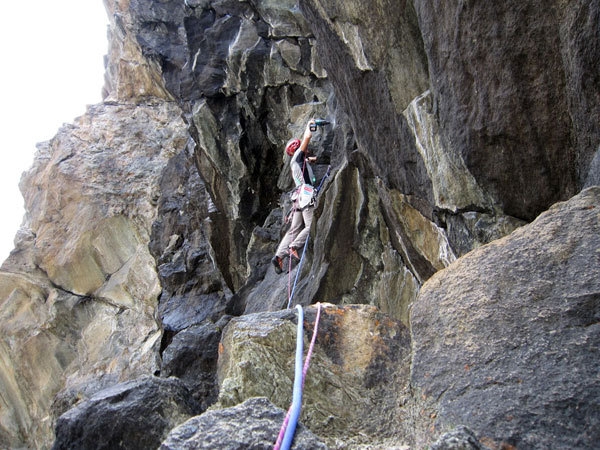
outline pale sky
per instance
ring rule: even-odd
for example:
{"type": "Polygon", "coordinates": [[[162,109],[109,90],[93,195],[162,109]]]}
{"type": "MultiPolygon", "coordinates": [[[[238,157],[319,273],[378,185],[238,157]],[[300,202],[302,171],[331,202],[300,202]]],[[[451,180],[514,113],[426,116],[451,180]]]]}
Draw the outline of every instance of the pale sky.
{"type": "Polygon", "coordinates": [[[86,105],[100,103],[104,72],[104,57],[108,49],[107,33],[108,19],[102,0],[30,0],[4,2],[1,7],[3,22],[0,28],[0,85],[3,91],[0,97],[0,175],[1,209],[3,217],[0,221],[0,265],[14,247],[13,240],[24,216],[23,201],[18,185],[22,173],[31,167],[37,143],[50,140],[63,123],[72,123],[75,118],[85,113],[86,105]]]}

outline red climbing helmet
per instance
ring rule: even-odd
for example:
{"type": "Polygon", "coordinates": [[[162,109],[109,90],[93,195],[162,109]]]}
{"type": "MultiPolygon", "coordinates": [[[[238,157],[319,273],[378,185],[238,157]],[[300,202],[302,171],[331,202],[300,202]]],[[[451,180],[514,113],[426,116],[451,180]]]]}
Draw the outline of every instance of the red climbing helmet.
{"type": "Polygon", "coordinates": [[[301,143],[300,139],[295,138],[289,140],[285,147],[285,152],[286,150],[287,155],[292,156],[294,155],[295,151],[299,148],[301,143]]]}

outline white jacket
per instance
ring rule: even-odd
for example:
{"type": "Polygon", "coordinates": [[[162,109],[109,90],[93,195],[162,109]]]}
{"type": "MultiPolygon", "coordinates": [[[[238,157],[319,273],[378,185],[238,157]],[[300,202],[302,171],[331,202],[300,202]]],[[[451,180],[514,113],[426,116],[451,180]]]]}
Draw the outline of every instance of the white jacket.
{"type": "Polygon", "coordinates": [[[298,149],[291,158],[290,165],[294,182],[297,187],[303,184],[315,185],[314,184],[316,180],[312,169],[305,154],[303,159],[302,156],[303,153],[301,149],[298,149]],[[310,181],[309,183],[305,178],[303,172],[303,166],[304,164],[310,181]]]}

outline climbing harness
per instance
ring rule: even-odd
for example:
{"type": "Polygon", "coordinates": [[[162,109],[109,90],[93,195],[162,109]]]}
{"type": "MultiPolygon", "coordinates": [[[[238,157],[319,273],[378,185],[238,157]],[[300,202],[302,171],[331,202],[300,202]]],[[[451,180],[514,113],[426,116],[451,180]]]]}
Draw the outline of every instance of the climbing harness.
{"type": "Polygon", "coordinates": [[[295,371],[292,403],[289,408],[285,417],[273,450],[289,450],[291,446],[294,436],[301,409],[303,389],[306,376],[316,340],[321,310],[321,304],[317,302],[317,313],[310,345],[303,365],[302,366],[303,346],[304,313],[301,305],[297,305],[298,315],[298,320],[296,340],[295,371]]]}

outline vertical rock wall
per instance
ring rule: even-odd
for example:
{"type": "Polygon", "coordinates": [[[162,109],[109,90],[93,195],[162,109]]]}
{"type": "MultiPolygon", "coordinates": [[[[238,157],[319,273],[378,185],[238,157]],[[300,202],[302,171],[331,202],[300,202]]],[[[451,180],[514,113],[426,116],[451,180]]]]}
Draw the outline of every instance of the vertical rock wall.
{"type": "Polygon", "coordinates": [[[424,285],[413,308],[411,317],[413,352],[411,381],[417,398],[421,399],[416,422],[417,448],[427,445],[432,436],[457,424],[467,424],[493,448],[595,448],[600,437],[597,406],[599,397],[597,355],[600,342],[599,326],[600,312],[600,245],[598,239],[600,228],[600,187],[585,190],[568,201],[556,204],[530,224],[505,237],[472,252],[432,278],[424,285]]]}
{"type": "Polygon", "coordinates": [[[425,0],[415,2],[429,63],[431,86],[441,127],[441,139],[450,153],[460,155],[477,181],[507,214],[529,221],[556,201],[570,197],[581,188],[589,172],[591,159],[597,148],[597,122],[588,119],[597,115],[598,95],[588,91],[590,85],[597,85],[598,53],[597,39],[598,19],[597,5],[588,1],[573,4],[561,2],[505,2],[493,5],[483,2],[464,2],[453,4],[425,0]]]}
{"type": "MultiPolygon", "coordinates": [[[[282,232],[282,219],[291,182],[282,146],[291,137],[300,135],[309,117],[326,116],[333,124],[318,131],[311,143],[319,179],[332,166],[319,198],[315,221],[295,297],[296,303],[370,304],[405,325],[411,325],[411,308],[428,279],[473,249],[512,232],[559,200],[599,181],[598,5],[591,0],[576,3],[528,1],[493,4],[487,2],[260,0],[105,0],[110,23],[104,103],[93,108],[40,147],[34,165],[21,182],[28,211],[14,251],[0,272],[2,412],[0,416],[0,445],[46,447],[52,440],[53,420],[73,405],[105,387],[144,375],[179,375],[204,409],[216,396],[216,349],[205,351],[200,378],[177,364],[195,354],[187,344],[213,346],[230,316],[281,309],[287,303],[288,277],[277,276],[268,263],[282,232]]],[[[405,430],[399,441],[420,441],[405,430]]],[[[419,419],[423,431],[431,424],[419,419]]]]}
{"type": "Polygon", "coordinates": [[[169,160],[185,148],[188,138],[178,105],[160,102],[154,104],[102,105],[92,107],[72,125],[63,127],[52,141],[39,145],[34,165],[22,178],[27,215],[17,239],[17,246],[3,266],[2,339],[4,373],[11,375],[1,388],[3,398],[10,398],[19,408],[9,408],[2,425],[10,449],[23,441],[40,448],[53,438],[51,412],[61,413],[80,397],[117,382],[154,372],[161,331],[155,319],[156,304],[161,288],[155,262],[148,245],[160,195],[160,178],[169,160]],[[59,391],[63,391],[53,406],[53,399],[59,391]]]}

